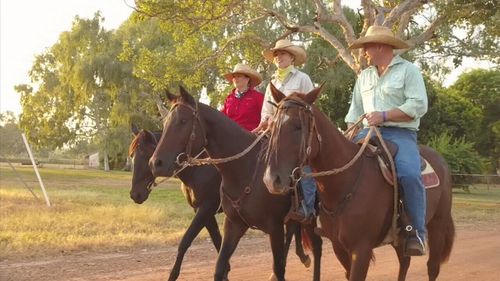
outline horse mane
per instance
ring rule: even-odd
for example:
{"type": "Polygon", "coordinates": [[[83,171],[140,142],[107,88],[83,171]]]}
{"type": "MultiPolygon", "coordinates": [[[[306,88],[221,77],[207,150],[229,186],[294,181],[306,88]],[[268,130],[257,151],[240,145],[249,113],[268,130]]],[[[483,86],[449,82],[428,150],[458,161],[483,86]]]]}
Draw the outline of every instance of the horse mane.
{"type": "Polygon", "coordinates": [[[129,157],[132,157],[138,146],[140,141],[144,136],[144,131],[142,131],[138,133],[131,142],[130,146],[129,147],[128,154],[129,152],[129,157]]]}

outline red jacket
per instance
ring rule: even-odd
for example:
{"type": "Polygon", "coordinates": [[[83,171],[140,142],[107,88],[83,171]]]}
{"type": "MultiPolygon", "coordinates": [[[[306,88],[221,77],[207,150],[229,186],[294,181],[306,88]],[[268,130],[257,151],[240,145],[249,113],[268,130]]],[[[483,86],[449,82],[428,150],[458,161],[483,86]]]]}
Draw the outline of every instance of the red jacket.
{"type": "Polygon", "coordinates": [[[264,96],[262,93],[252,88],[251,87],[240,99],[236,98],[235,93],[236,89],[233,89],[227,97],[221,110],[224,114],[237,123],[242,127],[250,131],[254,129],[259,125],[261,117],[261,112],[264,96]]]}

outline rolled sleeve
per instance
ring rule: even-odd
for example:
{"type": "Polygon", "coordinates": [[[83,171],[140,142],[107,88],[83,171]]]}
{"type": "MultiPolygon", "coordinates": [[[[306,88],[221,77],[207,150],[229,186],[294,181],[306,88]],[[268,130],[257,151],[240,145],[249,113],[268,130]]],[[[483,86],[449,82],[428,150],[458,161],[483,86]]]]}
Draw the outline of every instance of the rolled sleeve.
{"type": "Polygon", "coordinates": [[[407,70],[405,77],[405,87],[404,94],[407,100],[401,106],[397,107],[406,114],[414,119],[418,119],[422,117],[427,111],[428,107],[428,103],[425,85],[422,75],[417,67],[412,64],[407,70]]]}

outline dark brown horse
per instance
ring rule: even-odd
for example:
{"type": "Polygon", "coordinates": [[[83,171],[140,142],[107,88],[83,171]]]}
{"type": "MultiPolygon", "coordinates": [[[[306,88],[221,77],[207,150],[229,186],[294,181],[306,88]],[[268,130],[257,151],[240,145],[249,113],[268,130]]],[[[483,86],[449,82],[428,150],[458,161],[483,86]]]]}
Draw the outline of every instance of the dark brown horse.
{"type": "MultiPolygon", "coordinates": [[[[178,252],[175,263],[172,269],[168,281],[177,280],[184,255],[194,239],[199,233],[204,226],[207,229],[218,252],[219,251],[222,239],[215,218],[216,212],[220,205],[220,201],[219,188],[221,180],[220,175],[214,166],[203,166],[199,167],[187,167],[178,174],[182,182],[182,189],[190,206],[194,208],[195,212],[195,216],[182,238],[178,248],[178,252]]],[[[148,162],[154,151],[161,136],[161,132],[152,132],[145,130],[140,131],[134,126],[132,129],[135,137],[131,143],[129,150],[129,154],[133,157],[134,168],[130,196],[137,204],[142,204],[148,197],[155,179],[149,167],[148,162]]],[[[310,258],[304,252],[301,242],[301,227],[296,223],[288,223],[286,230],[285,255],[286,257],[294,234],[295,236],[295,246],[296,254],[304,264],[308,267],[310,263],[310,258]]]]}
{"type": "MultiPolygon", "coordinates": [[[[379,170],[377,160],[364,154],[345,170],[341,169],[335,174],[317,177],[322,208],[320,214],[321,230],[332,242],[335,253],[346,270],[346,274],[349,280],[365,280],[374,248],[380,245],[391,227],[391,220],[393,216],[393,187],[386,182],[379,170]]],[[[280,103],[273,126],[269,150],[267,167],[264,180],[271,193],[278,194],[285,192],[291,183],[291,175],[296,168],[308,162],[315,172],[326,171],[343,167],[353,159],[359,150],[359,146],[345,138],[332,122],[312,104],[319,96],[320,88],[315,89],[306,95],[302,94],[294,94],[287,97],[272,86],[273,97],[280,103]]],[[[442,263],[448,259],[453,245],[455,231],[451,213],[451,179],[449,170],[443,158],[430,148],[421,146],[421,153],[432,165],[440,178],[440,185],[427,191],[427,221],[429,253],[428,266],[429,280],[436,280],[442,263]]],[[[411,258],[403,255],[404,240],[396,249],[400,264],[399,280],[405,280],[411,258]]]]}
{"type": "MultiPolygon", "coordinates": [[[[222,239],[215,216],[220,204],[219,187],[221,178],[217,170],[212,166],[201,166],[199,167],[188,167],[180,172],[178,175],[182,182],[182,189],[190,206],[195,210],[195,215],[183,236],[179,245],[175,263],[170,273],[169,281],[177,280],[180,273],[181,264],[185,254],[192,242],[198,235],[202,228],[206,228],[217,251],[219,251],[222,239]]],[[[154,184],[155,178],[149,169],[148,162],[154,151],[157,145],[157,140],[161,137],[161,132],[157,132],[153,133],[146,130],[139,131],[134,131],[135,137],[130,146],[129,150],[129,154],[134,156],[133,160],[134,166],[131,191],[130,196],[136,203],[141,204],[147,199],[151,191],[151,186],[154,184]]]]}
{"type": "MultiPolygon", "coordinates": [[[[276,278],[280,281],[284,280],[286,258],[285,253],[283,220],[291,205],[290,198],[269,194],[262,180],[264,169],[259,157],[262,148],[260,142],[247,153],[239,158],[229,162],[215,164],[222,177],[221,192],[222,206],[226,216],[224,223],[224,232],[222,245],[217,262],[214,279],[222,280],[230,259],[241,238],[249,228],[255,228],[269,234],[273,257],[273,271],[276,278]]],[[[242,151],[256,141],[256,136],[243,129],[234,122],[218,111],[206,105],[197,103],[189,93],[181,87],[181,95],[177,97],[167,92],[167,97],[173,104],[168,117],[164,124],[163,134],[157,147],[149,163],[154,176],[171,176],[177,167],[176,160],[180,154],[205,148],[211,158],[220,158],[234,155],[242,151]]],[[[321,248],[321,239],[313,233],[311,226],[307,230],[312,239],[314,258],[314,280],[319,280],[321,248]]]]}

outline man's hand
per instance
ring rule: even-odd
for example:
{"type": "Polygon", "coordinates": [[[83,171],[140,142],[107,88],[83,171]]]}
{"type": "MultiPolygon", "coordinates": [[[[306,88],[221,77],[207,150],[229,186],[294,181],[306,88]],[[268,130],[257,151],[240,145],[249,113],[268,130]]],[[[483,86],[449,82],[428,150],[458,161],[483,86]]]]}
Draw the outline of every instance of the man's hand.
{"type": "MultiPolygon", "coordinates": [[[[384,123],[384,119],[383,112],[375,111],[373,112],[367,113],[365,117],[367,121],[369,126],[378,126],[383,124],[384,123]]],[[[385,121],[387,121],[386,119],[385,121]]],[[[386,118],[387,120],[387,117],[386,118]]]]}

